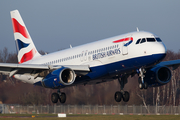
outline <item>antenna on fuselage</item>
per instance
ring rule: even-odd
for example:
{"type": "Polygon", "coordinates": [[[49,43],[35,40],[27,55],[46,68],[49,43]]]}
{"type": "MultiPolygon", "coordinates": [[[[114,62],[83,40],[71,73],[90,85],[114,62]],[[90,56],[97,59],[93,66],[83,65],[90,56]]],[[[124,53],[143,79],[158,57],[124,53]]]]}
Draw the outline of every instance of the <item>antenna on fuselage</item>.
{"type": "Polygon", "coordinates": [[[138,26],[136,29],[137,29],[137,32],[139,32],[138,26]]]}
{"type": "Polygon", "coordinates": [[[70,48],[72,48],[71,44],[70,43],[70,48]]]}

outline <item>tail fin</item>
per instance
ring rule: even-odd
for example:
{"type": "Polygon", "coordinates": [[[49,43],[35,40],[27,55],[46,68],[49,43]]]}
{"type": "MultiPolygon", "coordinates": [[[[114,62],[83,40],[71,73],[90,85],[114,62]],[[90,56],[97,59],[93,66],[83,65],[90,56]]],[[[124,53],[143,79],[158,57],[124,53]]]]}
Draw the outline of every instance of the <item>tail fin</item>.
{"type": "Polygon", "coordinates": [[[18,10],[15,10],[10,12],[11,14],[12,23],[13,27],[15,42],[16,42],[16,46],[18,54],[18,60],[19,64],[24,63],[22,62],[26,62],[35,58],[41,56],[38,52],[32,40],[24,23],[22,19],[18,10]]]}

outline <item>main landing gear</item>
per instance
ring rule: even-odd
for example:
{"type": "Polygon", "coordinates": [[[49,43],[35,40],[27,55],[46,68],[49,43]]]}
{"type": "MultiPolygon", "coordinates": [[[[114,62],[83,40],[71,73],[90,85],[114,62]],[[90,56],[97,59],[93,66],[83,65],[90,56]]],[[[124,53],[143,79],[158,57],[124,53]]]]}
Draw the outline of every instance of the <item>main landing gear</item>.
{"type": "Polygon", "coordinates": [[[138,80],[139,84],[139,88],[142,89],[147,89],[148,87],[148,85],[146,81],[144,81],[144,76],[145,78],[144,73],[146,72],[145,69],[141,68],[139,70],[140,74],[139,72],[139,79],[138,80]]]}
{"type": "Polygon", "coordinates": [[[118,80],[121,86],[121,91],[117,91],[114,96],[114,97],[116,101],[116,102],[120,102],[122,98],[124,102],[128,102],[130,97],[130,96],[129,92],[123,90],[124,86],[127,82],[127,80],[128,76],[123,76],[120,80],[118,77],[118,80]]]}
{"type": "Polygon", "coordinates": [[[52,93],[51,97],[51,101],[54,103],[57,103],[59,99],[60,103],[65,103],[66,101],[66,95],[63,91],[62,94],[59,89],[58,89],[57,93],[52,93]]]}

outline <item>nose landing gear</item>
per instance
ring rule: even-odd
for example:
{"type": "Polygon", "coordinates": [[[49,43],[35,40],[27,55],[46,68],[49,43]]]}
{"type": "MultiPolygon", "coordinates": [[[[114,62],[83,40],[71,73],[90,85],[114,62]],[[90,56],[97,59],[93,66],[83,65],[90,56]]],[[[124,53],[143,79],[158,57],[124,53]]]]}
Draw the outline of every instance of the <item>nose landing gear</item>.
{"type": "Polygon", "coordinates": [[[141,68],[140,67],[139,72],[140,72],[138,81],[139,83],[139,88],[142,89],[147,89],[148,87],[148,85],[146,81],[144,81],[144,76],[145,78],[144,73],[146,72],[145,69],[141,68]]]}

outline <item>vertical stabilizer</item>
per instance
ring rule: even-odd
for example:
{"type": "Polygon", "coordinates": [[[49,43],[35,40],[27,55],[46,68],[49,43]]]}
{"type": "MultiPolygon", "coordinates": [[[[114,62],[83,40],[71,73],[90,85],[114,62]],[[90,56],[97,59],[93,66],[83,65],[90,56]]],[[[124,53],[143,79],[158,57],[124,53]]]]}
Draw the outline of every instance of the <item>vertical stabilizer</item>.
{"type": "Polygon", "coordinates": [[[17,50],[18,54],[18,60],[19,64],[24,63],[22,62],[26,62],[35,58],[41,56],[38,52],[32,40],[24,23],[22,19],[18,10],[15,10],[10,12],[11,14],[12,23],[13,27],[14,36],[17,50]]]}

